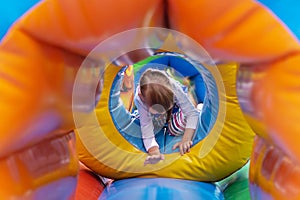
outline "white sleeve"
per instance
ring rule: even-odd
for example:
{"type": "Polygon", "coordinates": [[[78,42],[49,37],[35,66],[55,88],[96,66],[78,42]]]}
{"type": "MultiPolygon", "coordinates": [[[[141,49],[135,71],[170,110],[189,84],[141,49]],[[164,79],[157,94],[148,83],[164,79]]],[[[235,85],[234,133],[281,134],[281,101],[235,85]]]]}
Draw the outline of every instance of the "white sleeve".
{"type": "Polygon", "coordinates": [[[143,103],[138,95],[139,87],[138,87],[136,91],[134,99],[135,99],[135,103],[139,113],[140,117],[140,123],[142,135],[143,142],[147,152],[151,147],[157,146],[158,148],[159,146],[155,139],[153,121],[152,123],[152,119],[150,116],[147,108],[145,104],[143,103]]]}
{"type": "Polygon", "coordinates": [[[183,113],[186,117],[186,128],[196,129],[198,123],[199,117],[199,112],[193,104],[189,97],[187,93],[183,91],[182,87],[176,80],[172,81],[173,84],[173,88],[175,96],[175,100],[178,105],[181,109],[183,113]]]}

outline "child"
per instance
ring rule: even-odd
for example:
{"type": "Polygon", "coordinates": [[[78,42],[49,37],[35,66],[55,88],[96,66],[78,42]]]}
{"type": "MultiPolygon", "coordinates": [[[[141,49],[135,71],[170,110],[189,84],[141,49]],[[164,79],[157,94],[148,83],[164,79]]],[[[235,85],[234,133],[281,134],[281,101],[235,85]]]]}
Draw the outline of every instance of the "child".
{"type": "Polygon", "coordinates": [[[187,93],[183,91],[182,85],[170,77],[166,72],[159,70],[149,68],[141,76],[134,99],[140,116],[140,120],[143,142],[148,154],[144,164],[154,164],[164,159],[164,155],[160,153],[158,143],[156,142],[154,133],[164,127],[167,122],[168,126],[168,131],[170,135],[179,136],[183,135],[181,141],[176,143],[173,147],[173,150],[179,147],[180,154],[182,155],[189,152],[192,145],[192,141],[198,121],[199,113],[189,98],[187,93]],[[177,106],[177,112],[173,112],[177,106]]]}

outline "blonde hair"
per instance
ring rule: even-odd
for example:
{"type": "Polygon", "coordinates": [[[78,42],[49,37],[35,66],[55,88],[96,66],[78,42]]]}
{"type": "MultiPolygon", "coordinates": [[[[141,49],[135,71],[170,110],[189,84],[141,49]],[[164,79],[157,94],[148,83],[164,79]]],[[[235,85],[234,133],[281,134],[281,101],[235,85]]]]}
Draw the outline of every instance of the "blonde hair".
{"type": "Polygon", "coordinates": [[[171,112],[171,108],[173,107],[174,103],[174,95],[169,77],[168,76],[164,71],[149,68],[141,75],[140,82],[140,90],[142,95],[146,100],[146,104],[150,107],[154,106],[155,105],[161,105],[156,107],[155,106],[155,110],[161,113],[162,113],[167,110],[168,114],[168,119],[171,112]]]}

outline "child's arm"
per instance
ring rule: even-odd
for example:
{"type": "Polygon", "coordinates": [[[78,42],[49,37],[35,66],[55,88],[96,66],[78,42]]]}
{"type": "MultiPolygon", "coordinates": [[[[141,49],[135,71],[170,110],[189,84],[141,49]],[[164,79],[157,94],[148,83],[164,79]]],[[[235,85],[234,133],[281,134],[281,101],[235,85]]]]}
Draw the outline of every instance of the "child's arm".
{"type": "MultiPolygon", "coordinates": [[[[135,103],[140,115],[140,122],[142,135],[143,143],[148,153],[148,155],[144,163],[144,165],[150,164],[154,164],[160,161],[160,160],[164,160],[164,155],[160,153],[158,144],[157,143],[155,139],[155,136],[153,132],[153,126],[152,119],[148,116],[148,112],[144,104],[138,96],[138,93],[136,93],[135,98],[135,103]]],[[[138,92],[139,87],[136,91],[138,92]]]]}
{"type": "Polygon", "coordinates": [[[184,134],[181,141],[177,143],[173,146],[173,151],[177,148],[179,148],[181,156],[182,155],[191,151],[190,150],[190,149],[193,143],[192,140],[198,123],[199,117],[199,112],[194,105],[186,92],[183,91],[181,86],[177,83],[175,83],[174,86],[174,90],[175,96],[178,102],[177,103],[186,117],[186,125],[184,134]]]}
{"type": "Polygon", "coordinates": [[[146,106],[140,98],[139,95],[139,85],[136,90],[136,93],[134,97],[134,101],[136,105],[137,109],[139,113],[141,131],[142,135],[143,142],[146,150],[148,153],[149,148],[156,146],[158,147],[158,145],[155,139],[155,136],[153,132],[154,126],[153,128],[152,118],[150,117],[146,106]]]}

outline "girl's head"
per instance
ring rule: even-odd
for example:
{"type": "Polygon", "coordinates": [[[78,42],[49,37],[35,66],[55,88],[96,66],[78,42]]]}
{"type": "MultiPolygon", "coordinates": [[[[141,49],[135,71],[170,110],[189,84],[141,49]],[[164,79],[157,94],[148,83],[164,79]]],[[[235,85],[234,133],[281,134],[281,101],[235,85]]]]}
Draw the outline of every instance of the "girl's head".
{"type": "Polygon", "coordinates": [[[165,113],[170,111],[174,104],[174,93],[173,93],[169,77],[168,76],[164,71],[149,68],[141,75],[140,82],[140,97],[149,108],[149,111],[155,114],[155,112],[158,113],[165,113]]]}

